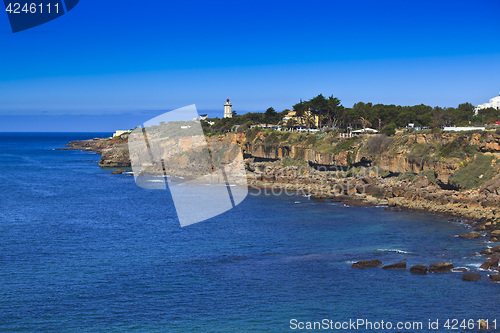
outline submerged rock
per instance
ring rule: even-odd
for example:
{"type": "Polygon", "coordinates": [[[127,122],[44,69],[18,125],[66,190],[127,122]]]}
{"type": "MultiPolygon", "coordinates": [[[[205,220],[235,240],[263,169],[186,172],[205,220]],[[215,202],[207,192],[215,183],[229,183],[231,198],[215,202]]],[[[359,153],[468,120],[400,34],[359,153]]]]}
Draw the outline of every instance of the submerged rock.
{"type": "Polygon", "coordinates": [[[420,274],[424,275],[427,274],[428,269],[427,268],[425,265],[415,265],[410,268],[410,272],[416,274],[420,274]]]}
{"type": "Polygon", "coordinates": [[[463,267],[458,267],[460,268],[455,268],[451,270],[454,272],[467,272],[468,270],[467,268],[463,267]]]}
{"type": "Polygon", "coordinates": [[[491,249],[487,249],[485,250],[480,252],[480,254],[487,255],[489,255],[493,253],[493,250],[491,249]]]}
{"type": "Polygon", "coordinates": [[[489,275],[490,281],[493,282],[500,282],[500,274],[495,274],[497,275],[489,275]]]}
{"type": "Polygon", "coordinates": [[[367,260],[363,261],[360,261],[356,262],[351,265],[351,268],[356,268],[360,269],[365,268],[376,267],[382,265],[382,262],[379,260],[367,260]]]}
{"type": "Polygon", "coordinates": [[[476,232],[473,231],[469,233],[464,235],[459,235],[460,238],[469,239],[474,239],[481,238],[481,234],[477,232],[476,232]]]}
{"type": "Polygon", "coordinates": [[[462,275],[462,280],[467,281],[479,281],[481,279],[481,275],[477,273],[469,273],[462,275]]]}
{"type": "Polygon", "coordinates": [[[407,263],[405,262],[399,262],[401,263],[397,263],[389,265],[382,267],[382,268],[387,270],[400,269],[406,269],[407,263]]]}
{"type": "Polygon", "coordinates": [[[436,263],[429,266],[429,272],[434,273],[438,273],[451,272],[451,271],[454,267],[455,266],[451,263],[436,263]]]}

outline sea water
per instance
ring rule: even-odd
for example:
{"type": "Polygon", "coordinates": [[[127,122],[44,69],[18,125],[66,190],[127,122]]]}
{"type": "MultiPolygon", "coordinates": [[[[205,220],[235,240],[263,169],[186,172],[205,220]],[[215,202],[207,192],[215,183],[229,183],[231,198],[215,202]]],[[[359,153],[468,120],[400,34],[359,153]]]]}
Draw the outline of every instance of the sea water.
{"type": "MultiPolygon", "coordinates": [[[[349,268],[357,260],[378,259],[385,264],[407,261],[409,265],[449,262],[474,270],[486,259],[472,254],[495,244],[486,244],[484,239],[464,240],[455,236],[469,231],[465,224],[448,222],[446,218],[428,214],[388,211],[381,207],[359,208],[336,203],[316,202],[300,196],[268,195],[255,190],[236,208],[204,222],[180,228],[169,192],[140,189],[130,175],[112,175],[111,171],[98,167],[99,155],[87,151],[56,150],[70,141],[110,135],[101,133],[12,134],[2,133],[0,139],[0,331],[101,332],[284,332],[301,331],[293,323],[319,322],[325,319],[340,323],[361,319],[372,322],[422,322],[422,329],[396,330],[391,331],[442,332],[447,319],[500,321],[500,285],[489,282],[485,271],[480,282],[463,282],[460,273],[414,275],[407,271],[387,271],[377,268],[359,270],[349,268]],[[428,321],[439,320],[440,330],[429,329],[428,321]]],[[[357,330],[365,332],[376,330],[362,327],[357,330]]]]}

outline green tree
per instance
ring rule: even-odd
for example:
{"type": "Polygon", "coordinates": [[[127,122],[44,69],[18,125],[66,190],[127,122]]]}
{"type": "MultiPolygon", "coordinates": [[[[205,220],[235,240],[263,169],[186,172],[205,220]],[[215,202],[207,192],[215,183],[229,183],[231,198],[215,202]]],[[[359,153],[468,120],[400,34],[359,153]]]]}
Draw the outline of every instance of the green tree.
{"type": "Polygon", "coordinates": [[[265,112],[265,117],[264,117],[266,125],[269,124],[273,123],[273,124],[279,121],[278,116],[278,114],[273,107],[269,107],[265,112]]]}

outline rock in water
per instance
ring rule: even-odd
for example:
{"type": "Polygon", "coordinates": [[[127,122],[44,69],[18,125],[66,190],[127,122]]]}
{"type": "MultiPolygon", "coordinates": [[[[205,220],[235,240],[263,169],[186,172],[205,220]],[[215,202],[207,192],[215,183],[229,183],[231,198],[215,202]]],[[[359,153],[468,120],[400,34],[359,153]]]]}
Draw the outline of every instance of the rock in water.
{"type": "Polygon", "coordinates": [[[360,269],[365,268],[376,267],[382,265],[382,262],[379,260],[367,260],[365,261],[358,261],[351,265],[351,268],[358,268],[360,269]]]}
{"type": "Polygon", "coordinates": [[[454,272],[467,272],[468,270],[467,268],[463,267],[458,267],[460,268],[455,268],[451,270],[454,272]]]}
{"type": "Polygon", "coordinates": [[[495,274],[497,275],[489,275],[490,281],[493,282],[500,282],[500,274],[495,274]]]}
{"type": "Polygon", "coordinates": [[[464,235],[459,235],[460,238],[469,239],[474,239],[481,238],[481,234],[477,232],[476,232],[473,231],[469,233],[464,235]]]}
{"type": "Polygon", "coordinates": [[[497,256],[492,256],[492,257],[485,261],[480,267],[481,269],[488,270],[495,268],[499,266],[499,257],[497,256]]]}
{"type": "Polygon", "coordinates": [[[492,231],[491,232],[490,237],[492,237],[499,238],[500,236],[500,230],[494,230],[492,231]]]}
{"type": "Polygon", "coordinates": [[[433,273],[437,273],[450,272],[454,267],[455,266],[451,263],[436,263],[429,266],[429,272],[433,273]]]}
{"type": "Polygon", "coordinates": [[[493,253],[492,249],[487,249],[485,250],[480,252],[480,254],[487,255],[489,255],[493,253]]]}
{"type": "Polygon", "coordinates": [[[381,268],[389,270],[396,269],[406,269],[407,263],[405,262],[399,262],[401,263],[397,263],[389,265],[383,267],[381,268]]]}
{"type": "Polygon", "coordinates": [[[416,274],[420,274],[424,275],[427,274],[428,269],[427,268],[425,265],[415,265],[410,268],[410,272],[416,274]]]}
{"type": "Polygon", "coordinates": [[[479,281],[481,279],[481,275],[477,273],[467,273],[469,274],[465,274],[462,276],[462,280],[467,281],[479,281]]]}

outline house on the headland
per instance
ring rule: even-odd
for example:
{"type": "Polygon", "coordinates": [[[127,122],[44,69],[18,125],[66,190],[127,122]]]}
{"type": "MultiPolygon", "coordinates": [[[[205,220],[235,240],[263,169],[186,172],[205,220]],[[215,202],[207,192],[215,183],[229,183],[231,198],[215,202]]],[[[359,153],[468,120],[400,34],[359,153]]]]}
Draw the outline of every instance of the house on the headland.
{"type": "Polygon", "coordinates": [[[317,115],[312,115],[312,112],[309,110],[305,111],[303,115],[302,116],[298,116],[296,110],[289,110],[286,116],[282,119],[285,124],[287,124],[289,120],[293,120],[296,126],[297,125],[302,125],[306,126],[309,121],[309,125],[316,126],[314,127],[319,127],[319,116],[317,115]]]}
{"type": "Polygon", "coordinates": [[[121,135],[126,133],[130,133],[130,130],[117,130],[113,135],[113,137],[117,137],[121,136],[121,135]]]}
{"type": "Polygon", "coordinates": [[[475,126],[467,127],[458,127],[454,126],[456,127],[445,127],[444,126],[443,131],[455,131],[459,132],[468,131],[484,131],[487,129],[484,127],[473,127],[475,126]]]}
{"type": "Polygon", "coordinates": [[[376,134],[380,132],[376,130],[371,128],[364,128],[362,129],[357,130],[350,132],[354,135],[367,134],[376,134]]]}
{"type": "Polygon", "coordinates": [[[500,110],[500,93],[499,96],[492,98],[489,103],[484,103],[481,105],[477,105],[474,111],[475,113],[475,115],[477,115],[479,110],[489,108],[493,108],[499,110],[500,110]]]}

